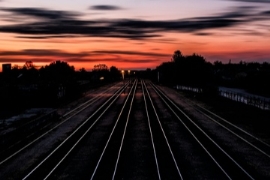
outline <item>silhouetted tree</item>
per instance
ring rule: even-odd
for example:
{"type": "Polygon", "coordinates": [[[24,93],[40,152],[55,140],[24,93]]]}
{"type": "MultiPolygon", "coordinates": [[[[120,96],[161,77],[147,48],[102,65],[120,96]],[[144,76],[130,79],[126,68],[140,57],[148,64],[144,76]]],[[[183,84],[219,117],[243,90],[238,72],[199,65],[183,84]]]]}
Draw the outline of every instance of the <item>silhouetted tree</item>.
{"type": "Polygon", "coordinates": [[[85,73],[86,72],[85,68],[81,68],[80,67],[79,72],[85,73]]]}
{"type": "Polygon", "coordinates": [[[156,70],[159,76],[159,82],[163,84],[169,85],[173,85],[176,84],[177,77],[176,76],[177,69],[174,62],[165,62],[163,63],[159,66],[156,68],[156,70]]]}
{"type": "Polygon", "coordinates": [[[183,58],[181,51],[177,50],[176,50],[173,55],[171,61],[174,62],[178,63],[179,62],[182,60],[183,60],[184,56],[183,58]]]}
{"type": "Polygon", "coordinates": [[[75,77],[75,69],[72,65],[71,67],[67,62],[61,61],[57,61],[53,62],[47,66],[41,68],[40,71],[40,80],[39,85],[40,93],[44,95],[42,95],[44,101],[49,101],[53,102],[57,99],[59,98],[77,96],[78,92],[78,86],[75,77]]]}
{"type": "Polygon", "coordinates": [[[93,71],[99,71],[108,70],[108,69],[107,65],[103,64],[97,64],[99,65],[94,65],[94,67],[93,71]]]}
{"type": "Polygon", "coordinates": [[[211,79],[211,75],[213,74],[212,70],[212,66],[211,63],[206,62],[205,58],[199,55],[195,54],[188,56],[183,56],[179,50],[175,51],[172,57],[172,61],[170,62],[163,63],[159,66],[157,68],[157,73],[159,73],[160,82],[173,85],[178,84],[182,85],[195,86],[202,86],[206,84],[211,84],[213,80],[211,79]]]}
{"type": "Polygon", "coordinates": [[[97,83],[102,82],[106,82],[110,79],[109,76],[109,70],[107,66],[108,65],[102,64],[97,64],[99,65],[95,65],[93,70],[92,71],[92,81],[96,82],[97,83]]]}
{"type": "Polygon", "coordinates": [[[74,77],[75,69],[74,67],[69,65],[67,62],[61,61],[54,61],[56,62],[52,62],[51,64],[40,69],[41,77],[46,81],[56,82],[59,83],[63,83],[72,81],[74,77]]]}
{"type": "Polygon", "coordinates": [[[118,70],[115,66],[111,66],[110,69],[110,76],[113,81],[116,80],[120,80],[121,78],[121,74],[120,70],[118,70]]]}

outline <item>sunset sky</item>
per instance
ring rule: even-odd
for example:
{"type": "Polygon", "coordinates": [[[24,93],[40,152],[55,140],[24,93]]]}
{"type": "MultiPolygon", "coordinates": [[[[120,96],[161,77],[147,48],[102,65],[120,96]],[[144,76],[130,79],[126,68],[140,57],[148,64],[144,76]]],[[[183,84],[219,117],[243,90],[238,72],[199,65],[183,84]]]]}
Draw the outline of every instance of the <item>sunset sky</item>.
{"type": "Polygon", "coordinates": [[[163,62],[170,61],[172,55],[175,50],[180,50],[183,55],[190,55],[194,53],[204,56],[208,62],[221,61],[225,63],[231,62],[237,63],[241,61],[250,62],[270,62],[270,0],[202,0],[198,1],[192,0],[117,0],[78,0],[74,1],[68,0],[0,0],[0,64],[9,63],[23,65],[25,61],[31,61],[37,66],[47,65],[56,60],[66,61],[77,69],[83,68],[90,70],[97,64],[105,64],[109,67],[115,66],[119,69],[138,69],[155,68],[163,62]]]}

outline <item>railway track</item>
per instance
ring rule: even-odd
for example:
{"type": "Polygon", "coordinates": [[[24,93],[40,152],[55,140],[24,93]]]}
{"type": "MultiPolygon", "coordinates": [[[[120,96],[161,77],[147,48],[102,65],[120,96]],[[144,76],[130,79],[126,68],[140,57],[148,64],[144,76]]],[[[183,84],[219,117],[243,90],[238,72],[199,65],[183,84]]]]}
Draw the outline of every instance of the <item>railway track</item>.
{"type": "MultiPolygon", "coordinates": [[[[89,100],[63,115],[62,119],[73,119],[72,122],[81,121],[76,125],[71,123],[66,127],[70,131],[63,131],[54,146],[49,148],[37,157],[33,156],[23,157],[19,151],[0,163],[0,179],[79,179],[83,180],[110,179],[216,179],[268,179],[270,175],[270,146],[266,143],[250,133],[197,104],[188,104],[190,109],[186,110],[177,103],[177,99],[172,99],[158,86],[148,81],[135,79],[112,90],[113,94],[105,92],[100,94],[100,98],[89,100]],[[2,168],[12,160],[16,162],[33,161],[27,165],[16,174],[11,175],[7,168],[6,174],[2,174],[2,168]],[[96,105],[91,112],[86,106],[92,106],[92,103],[96,105]],[[102,99],[101,103],[96,103],[102,99]],[[81,113],[86,111],[89,113],[81,113]]],[[[48,135],[52,140],[56,129],[27,146],[33,147],[33,154],[39,147],[39,141],[44,142],[48,135]]],[[[26,151],[27,147],[21,151],[26,151]]]]}
{"type": "Polygon", "coordinates": [[[153,84],[151,84],[157,93],[162,97],[163,101],[169,108],[177,118],[186,128],[195,139],[228,179],[265,179],[269,178],[269,167],[270,163],[269,158],[269,145],[253,135],[208,110],[197,104],[192,104],[198,112],[207,118],[209,122],[205,123],[204,120],[200,122],[198,118],[196,119],[190,114],[185,113],[176,103],[169,99],[167,95],[162,92],[158,87],[153,84]],[[258,164],[263,165],[263,168],[258,166],[258,164]]]}
{"type": "Polygon", "coordinates": [[[134,98],[137,87],[137,80],[131,87],[126,99],[124,102],[122,107],[111,131],[104,147],[102,150],[97,163],[92,174],[90,179],[114,179],[117,171],[118,169],[118,165],[122,150],[125,137],[128,125],[134,98]]]}
{"type": "Polygon", "coordinates": [[[125,86],[121,88],[114,94],[102,105],[93,113],[78,127],[63,141],[46,156],[45,157],[41,162],[31,168],[32,170],[23,177],[23,180],[26,179],[48,179],[55,170],[69,155],[79,144],[88,133],[91,133],[92,128],[93,128],[102,116],[110,107],[114,102],[122,93],[125,90],[126,86],[125,86]]]}
{"type": "Polygon", "coordinates": [[[196,104],[197,111],[204,115],[206,117],[213,122],[217,124],[229,132],[233,135],[237,137],[248,145],[250,145],[255,150],[259,152],[267,158],[269,159],[270,157],[270,145],[259,138],[240,127],[235,125],[227,120],[212,112],[201,106],[196,104]]]}
{"type": "MultiPolygon", "coordinates": [[[[100,106],[104,102],[111,97],[110,94],[112,93],[114,94],[122,90],[126,87],[122,83],[118,83],[120,84],[111,87],[105,90],[106,91],[97,92],[97,96],[88,100],[82,104],[74,108],[63,115],[61,121],[57,121],[56,125],[45,131],[40,131],[43,133],[39,133],[25,137],[21,137],[18,141],[13,143],[10,147],[6,147],[1,153],[0,158],[1,156],[0,167],[0,173],[1,177],[14,176],[14,174],[7,172],[1,171],[2,167],[5,167],[6,171],[12,172],[16,170],[12,168],[13,164],[20,160],[20,156],[28,156],[30,162],[31,158],[36,159],[41,155],[35,152],[36,146],[43,149],[47,149],[49,147],[45,147],[51,142],[45,142],[49,137],[49,141],[53,138],[52,136],[57,137],[58,131],[62,131],[62,133],[68,133],[70,130],[69,126],[77,126],[81,121],[74,121],[79,114],[85,111],[88,112],[84,114],[91,114],[93,110],[86,109],[90,106],[93,109],[100,106]],[[68,126],[63,129],[65,130],[60,130],[63,126],[68,126]]],[[[80,118],[84,118],[84,116],[80,115],[80,118]]],[[[58,142],[59,140],[56,139],[54,142],[58,142]]],[[[20,170],[24,172],[24,169],[20,170]]],[[[27,165],[24,166],[28,167],[27,165]]]]}
{"type": "MultiPolygon", "coordinates": [[[[14,151],[16,151],[19,149],[23,148],[23,146],[29,142],[34,141],[34,139],[39,139],[38,136],[43,137],[43,134],[46,134],[59,126],[71,118],[84,110],[99,100],[104,96],[104,94],[111,92],[112,93],[115,87],[113,86],[104,91],[99,93],[95,96],[89,99],[75,107],[59,117],[55,117],[57,111],[56,109],[49,113],[43,116],[47,117],[48,120],[44,120],[44,118],[40,118],[29,121],[16,128],[16,130],[15,131],[5,135],[0,138],[1,140],[1,146],[4,148],[1,148],[0,155],[0,159],[4,159],[3,158],[15,153],[14,151]],[[55,124],[56,121],[56,126],[55,124]],[[38,131],[36,130],[39,129],[38,131]]],[[[0,160],[0,166],[4,161],[6,160],[2,160],[1,162],[0,160]]]]}
{"type": "Polygon", "coordinates": [[[144,92],[145,90],[144,97],[146,110],[149,128],[151,135],[153,149],[154,149],[157,168],[159,179],[183,179],[182,174],[180,171],[178,163],[172,150],[171,145],[164,130],[163,126],[160,120],[154,104],[150,94],[145,83],[146,82],[143,82],[144,92]],[[150,109],[152,109],[151,111],[150,113],[150,109]]]}
{"type": "Polygon", "coordinates": [[[136,177],[136,178],[140,179],[142,174],[146,175],[150,179],[174,179],[182,179],[182,177],[169,143],[162,127],[149,93],[144,83],[139,81],[131,90],[129,94],[129,98],[127,98],[121,110],[109,137],[104,147],[90,179],[127,179],[136,177]],[[132,130],[134,127],[130,125],[136,119],[130,114],[134,114],[134,107],[142,104],[134,101],[134,96],[139,93],[142,94],[144,108],[143,116],[144,124],[147,124],[146,136],[148,140],[146,146],[151,147],[146,150],[150,153],[150,157],[145,155],[141,157],[147,161],[152,161],[147,163],[148,165],[147,169],[141,169],[141,171],[146,171],[138,174],[132,174],[132,170],[140,169],[138,164],[132,162],[136,156],[138,156],[139,151],[134,152],[130,152],[134,145],[133,143],[129,143],[132,139],[132,130]]]}

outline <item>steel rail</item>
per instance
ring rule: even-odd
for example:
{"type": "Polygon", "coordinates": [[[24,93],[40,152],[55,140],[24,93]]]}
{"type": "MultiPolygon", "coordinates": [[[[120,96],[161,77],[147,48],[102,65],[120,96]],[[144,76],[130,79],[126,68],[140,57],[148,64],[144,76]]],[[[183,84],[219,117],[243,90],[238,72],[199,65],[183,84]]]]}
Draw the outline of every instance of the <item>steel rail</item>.
{"type": "Polygon", "coordinates": [[[268,147],[270,147],[270,145],[267,143],[263,141],[257,137],[253,135],[245,130],[237,126],[225,119],[216,114],[209,110],[197,104],[193,104],[196,106],[197,106],[202,109],[206,111],[210,114],[216,117],[226,123],[239,130],[245,134],[256,140],[261,143],[268,147]]]}
{"type": "MultiPolygon", "coordinates": [[[[253,135],[249,132],[239,127],[225,119],[213,112],[205,108],[198,104],[196,104],[193,102],[191,103],[187,103],[190,105],[196,106],[212,115],[219,119],[225,123],[237,129],[243,133],[249,136],[253,139],[256,140],[261,143],[268,147],[270,147],[270,144],[269,144],[265,142],[259,138],[253,135]]],[[[207,114],[199,110],[198,111],[205,115],[207,115],[207,114]]]]}
{"type": "Polygon", "coordinates": [[[151,84],[153,88],[160,97],[162,100],[173,113],[177,118],[184,126],[192,136],[204,150],[214,162],[220,169],[228,179],[232,180],[232,179],[228,174],[223,168],[212,155],[202,143],[196,136],[187,126],[177,114],[172,108],[161,96],[157,91],[152,84],[151,84]]]}
{"type": "Polygon", "coordinates": [[[196,110],[220,126],[225,129],[229,132],[243,141],[258,151],[263,154],[267,157],[270,158],[270,155],[257,146],[252,143],[243,137],[227,127],[222,124],[212,117],[211,117],[204,112],[199,109],[201,109],[207,112],[220,120],[226,124],[229,125],[234,128],[240,131],[248,136],[253,139],[269,148],[270,148],[270,145],[263,141],[257,137],[256,137],[250,133],[241,128],[237,126],[225,119],[216,114],[209,110],[199,105],[192,102],[187,104],[197,107],[196,110]]]}
{"type": "Polygon", "coordinates": [[[137,88],[137,81],[134,90],[133,88],[133,93],[129,108],[126,122],[124,129],[124,131],[122,137],[120,147],[118,153],[117,159],[116,161],[114,170],[112,180],[116,179],[115,178],[115,176],[117,169],[120,157],[120,156],[122,149],[124,141],[125,135],[126,135],[126,131],[129,121],[131,111],[133,104],[135,93],[135,92],[137,88]]]}
{"type": "Polygon", "coordinates": [[[113,128],[106,143],[104,148],[103,149],[98,161],[92,174],[90,179],[93,180],[94,177],[99,166],[105,152],[111,139],[114,132],[118,123],[123,112],[129,99],[131,92],[136,85],[134,84],[137,84],[137,79],[136,82],[134,82],[129,93],[128,94],[126,99],[122,107],[117,119],[113,128]]]}
{"type": "MultiPolygon", "coordinates": [[[[3,164],[24,150],[36,142],[48,134],[52,131],[59,127],[59,126],[63,124],[71,118],[79,113],[85,109],[90,105],[98,100],[99,99],[95,99],[95,101],[93,101],[82,109],[71,116],[65,119],[61,122],[44,133],[35,139],[33,140],[29,143],[12,154],[1,161],[0,164],[1,165],[3,164]]],[[[100,94],[102,94],[101,92],[100,94]]]]}
{"type": "Polygon", "coordinates": [[[154,111],[158,122],[161,129],[164,137],[165,139],[170,152],[173,160],[175,164],[175,166],[177,170],[181,180],[183,180],[183,179],[182,175],[180,171],[174,155],[174,153],[173,153],[167,137],[165,132],[163,128],[158,115],[155,107],[153,103],[152,99],[145,83],[144,81],[143,83],[144,85],[148,96],[154,111]]]}
{"type": "Polygon", "coordinates": [[[232,134],[234,135],[249,145],[263,154],[267,157],[270,158],[270,155],[265,152],[255,145],[250,142],[246,139],[242,137],[230,129],[214,119],[206,114],[199,110],[196,110],[200,112],[205,116],[208,117],[208,118],[222,127],[232,134]]]}
{"type": "Polygon", "coordinates": [[[153,135],[151,126],[150,121],[150,119],[148,111],[147,104],[145,96],[145,92],[144,91],[145,88],[142,84],[142,88],[144,100],[145,108],[148,122],[149,132],[150,130],[151,141],[154,153],[155,162],[156,164],[157,172],[159,180],[161,180],[161,177],[159,167],[157,156],[155,145],[153,135]]]}
{"type": "Polygon", "coordinates": [[[62,145],[66,142],[78,131],[95,115],[106,105],[108,104],[110,100],[116,96],[117,94],[120,95],[122,91],[127,87],[125,86],[120,89],[114,94],[101,106],[90,116],[78,127],[59,145],[47,156],[37,165],[22,179],[24,180],[31,176],[30,175],[34,172],[46,161],[59,149],[62,145]]]}
{"type": "Polygon", "coordinates": [[[64,118],[70,114],[86,104],[93,101],[97,99],[101,99],[100,98],[101,95],[106,93],[106,92],[110,91],[111,88],[114,88],[112,87],[108,88],[110,89],[107,89],[104,91],[100,93],[96,96],[85,102],[75,108],[68,112],[64,114],[61,118],[64,118]]]}
{"type": "MultiPolygon", "coordinates": [[[[247,175],[250,179],[254,179],[246,170],[231,157],[226,151],[222,148],[203,130],[193,121],[192,120],[189,116],[180,109],[171,99],[158,88],[155,85],[151,84],[155,89],[155,90],[158,94],[162,94],[176,109],[180,112],[198,129],[214,144],[215,144],[217,148],[221,150],[231,161],[247,175]]],[[[223,168],[221,168],[224,173],[226,174],[229,179],[231,179],[228,175],[223,168]]],[[[185,123],[182,120],[181,121],[179,116],[177,116],[179,120],[180,120],[183,125],[185,123]]],[[[221,167],[214,158],[212,159],[217,163],[219,167],[221,167]]],[[[169,107],[169,106],[165,100],[161,97],[164,101],[168,107],[169,107]]],[[[173,114],[177,115],[171,108],[171,106],[170,109],[175,113],[173,114]]],[[[189,131],[191,132],[190,129],[189,131]]],[[[202,145],[201,142],[200,144],[202,145]]],[[[211,157],[213,157],[212,155],[211,157]]]]}
{"type": "MultiPolygon", "coordinates": [[[[115,98],[113,100],[105,109],[97,118],[85,132],[76,142],[64,156],[54,167],[46,176],[44,179],[45,180],[49,178],[49,177],[56,169],[66,158],[79,143],[87,134],[100,119],[104,114],[112,105],[121,94],[124,90],[124,89],[123,87],[122,92],[121,90],[117,96],[115,96],[115,98]]],[[[90,120],[90,117],[89,118],[90,120]]]]}
{"type": "Polygon", "coordinates": [[[154,153],[155,161],[157,167],[157,171],[159,179],[160,180],[161,180],[161,178],[158,162],[157,156],[154,140],[152,130],[150,122],[150,119],[148,111],[147,104],[145,96],[145,92],[144,91],[145,88],[142,84],[142,88],[144,100],[145,108],[148,122],[149,132],[150,130],[151,141],[154,153]]]}

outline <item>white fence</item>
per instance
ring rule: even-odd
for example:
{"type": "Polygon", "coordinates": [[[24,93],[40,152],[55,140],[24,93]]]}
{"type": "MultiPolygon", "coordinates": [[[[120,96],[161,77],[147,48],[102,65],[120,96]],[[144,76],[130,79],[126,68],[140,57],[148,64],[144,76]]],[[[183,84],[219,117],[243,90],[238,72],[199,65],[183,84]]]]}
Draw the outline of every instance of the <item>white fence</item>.
{"type": "MultiPolygon", "coordinates": [[[[235,89],[231,88],[226,88],[220,87],[219,90],[219,96],[221,96],[232,100],[256,107],[265,110],[270,110],[270,98],[266,98],[261,96],[254,95],[247,93],[244,92],[244,90],[235,89]]],[[[178,90],[191,91],[197,93],[202,93],[204,89],[200,88],[192,87],[177,85],[175,88],[178,90]]]]}
{"type": "Polygon", "coordinates": [[[198,93],[201,93],[202,92],[202,88],[197,88],[193,87],[183,86],[177,85],[176,88],[178,90],[183,90],[190,91],[198,93]]]}
{"type": "Polygon", "coordinates": [[[254,96],[250,95],[242,94],[243,93],[238,93],[230,91],[223,90],[219,90],[219,94],[220,96],[228,98],[235,101],[243,103],[249,105],[257,107],[264,110],[270,110],[270,103],[269,99],[265,98],[262,98],[255,95],[254,96]]]}

